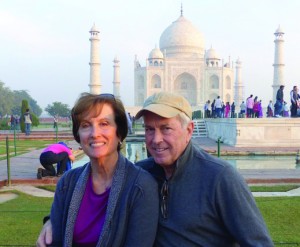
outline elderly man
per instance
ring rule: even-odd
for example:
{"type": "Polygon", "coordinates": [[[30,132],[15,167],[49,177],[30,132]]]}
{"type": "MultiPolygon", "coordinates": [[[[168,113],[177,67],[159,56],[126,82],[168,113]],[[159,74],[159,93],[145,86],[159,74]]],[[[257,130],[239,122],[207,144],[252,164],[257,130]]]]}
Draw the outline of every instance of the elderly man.
{"type": "Polygon", "coordinates": [[[147,98],[142,110],[137,113],[137,118],[143,116],[145,125],[145,134],[146,146],[152,157],[137,163],[153,175],[159,184],[160,192],[160,204],[161,212],[155,246],[235,246],[239,244],[243,246],[273,246],[265,224],[245,181],[233,167],[225,162],[204,152],[191,142],[194,125],[192,121],[192,109],[186,99],[178,95],[162,92],[147,98]]]}
{"type": "MultiPolygon", "coordinates": [[[[160,207],[161,211],[155,246],[182,246],[186,247],[193,246],[217,247],[238,246],[269,247],[274,245],[268,233],[265,223],[245,182],[236,170],[227,163],[206,153],[193,144],[191,140],[194,124],[191,120],[192,110],[186,99],[181,96],[165,92],[161,92],[149,97],[145,102],[142,110],[135,116],[144,118],[146,146],[152,157],[137,163],[155,177],[159,185],[160,201],[160,207]]],[[[40,238],[46,238],[45,230],[40,234],[40,238]]],[[[48,233],[50,228],[48,223],[48,233]]]]}

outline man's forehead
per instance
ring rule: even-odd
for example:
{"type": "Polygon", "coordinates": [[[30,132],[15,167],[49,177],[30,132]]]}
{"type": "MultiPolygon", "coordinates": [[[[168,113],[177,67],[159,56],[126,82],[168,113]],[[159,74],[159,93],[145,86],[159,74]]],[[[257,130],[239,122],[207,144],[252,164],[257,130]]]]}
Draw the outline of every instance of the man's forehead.
{"type": "Polygon", "coordinates": [[[165,124],[176,121],[176,120],[178,121],[177,117],[167,118],[161,116],[157,114],[150,112],[145,112],[143,117],[144,119],[145,124],[149,123],[154,122],[162,124],[165,124]]]}

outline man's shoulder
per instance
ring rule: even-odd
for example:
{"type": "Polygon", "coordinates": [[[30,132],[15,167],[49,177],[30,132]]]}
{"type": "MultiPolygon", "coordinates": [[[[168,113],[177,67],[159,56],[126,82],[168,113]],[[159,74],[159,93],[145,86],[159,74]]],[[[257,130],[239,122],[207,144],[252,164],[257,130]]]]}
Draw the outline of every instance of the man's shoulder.
{"type": "Polygon", "coordinates": [[[206,166],[211,169],[222,169],[230,165],[229,163],[223,160],[208,153],[200,148],[194,144],[193,147],[193,159],[198,159],[199,163],[198,161],[197,163],[201,164],[202,167],[206,166]]]}

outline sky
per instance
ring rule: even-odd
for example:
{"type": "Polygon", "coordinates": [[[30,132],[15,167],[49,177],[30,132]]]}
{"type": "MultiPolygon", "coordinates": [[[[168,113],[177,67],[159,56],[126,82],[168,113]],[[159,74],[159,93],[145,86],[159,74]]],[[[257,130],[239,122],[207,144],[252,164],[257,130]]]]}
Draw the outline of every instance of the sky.
{"type": "Polygon", "coordinates": [[[167,27],[180,16],[180,9],[182,4],[184,17],[193,23],[204,36],[206,49],[213,47],[222,59],[227,60],[230,55],[231,61],[235,61],[239,58],[242,63],[242,78],[245,88],[245,97],[251,94],[259,97],[266,106],[272,95],[274,52],[274,33],[280,24],[284,31],[284,59],[285,97],[289,102],[288,95],[293,85],[299,85],[300,35],[299,29],[300,17],[299,11],[300,5],[300,0],[246,0],[242,1],[236,0],[117,0],[0,0],[0,80],[12,90],[26,90],[42,109],[56,101],[72,106],[80,93],[89,91],[90,29],[95,23],[100,32],[101,92],[113,93],[113,61],[116,56],[120,61],[120,90],[121,98],[126,106],[132,106],[134,102],[134,59],[136,54],[143,67],[150,52],[159,42],[160,36],[167,27]]]}

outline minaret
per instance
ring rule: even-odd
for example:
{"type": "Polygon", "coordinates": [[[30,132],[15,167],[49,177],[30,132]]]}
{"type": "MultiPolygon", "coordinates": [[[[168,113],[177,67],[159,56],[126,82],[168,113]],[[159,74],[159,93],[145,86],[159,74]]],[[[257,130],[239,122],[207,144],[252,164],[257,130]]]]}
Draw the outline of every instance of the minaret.
{"type": "Polygon", "coordinates": [[[100,73],[100,57],[99,50],[100,52],[99,46],[100,42],[99,33],[100,33],[94,24],[90,31],[89,31],[91,35],[90,39],[89,39],[91,43],[90,56],[90,64],[89,62],[90,68],[90,83],[89,85],[91,94],[100,94],[101,90],[100,73]]]}
{"type": "Polygon", "coordinates": [[[274,68],[273,85],[272,84],[273,90],[273,101],[275,104],[276,100],[276,95],[280,85],[285,85],[284,80],[284,70],[283,51],[284,40],[283,37],[284,33],[280,25],[274,34],[275,36],[274,44],[275,42],[275,50],[274,65],[273,63],[274,68]]]}
{"type": "Polygon", "coordinates": [[[113,93],[115,97],[120,99],[120,68],[119,61],[117,57],[115,57],[113,61],[114,65],[113,66],[114,70],[113,89],[113,93]]]}
{"type": "Polygon", "coordinates": [[[239,107],[244,99],[244,87],[242,82],[241,67],[242,67],[241,64],[242,64],[240,60],[238,58],[236,62],[236,67],[235,86],[234,85],[235,90],[234,101],[236,106],[239,107]]]}

